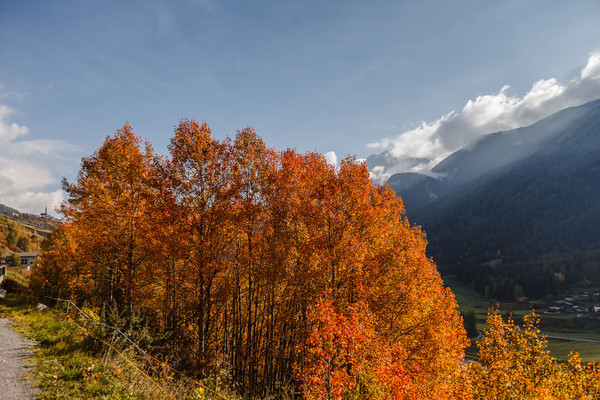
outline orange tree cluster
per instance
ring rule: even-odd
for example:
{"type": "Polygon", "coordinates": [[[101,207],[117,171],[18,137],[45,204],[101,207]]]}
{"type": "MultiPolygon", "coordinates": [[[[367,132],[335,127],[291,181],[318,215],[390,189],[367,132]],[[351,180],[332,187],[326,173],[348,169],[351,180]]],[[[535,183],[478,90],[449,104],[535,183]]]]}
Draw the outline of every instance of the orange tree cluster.
{"type": "Polygon", "coordinates": [[[401,200],[386,186],[372,184],[365,164],[349,157],[334,168],[318,153],[300,154],[294,150],[276,151],[267,147],[251,128],[239,131],[233,139],[214,140],[207,125],[184,119],[177,127],[169,147],[169,157],[160,157],[126,125],[106,141],[93,155],[84,159],[76,182],[63,184],[68,197],[61,209],[65,221],[48,239],[32,284],[42,294],[67,297],[96,307],[115,303],[125,315],[140,315],[164,333],[164,346],[191,370],[205,376],[224,370],[232,385],[244,396],[264,396],[303,388],[309,395],[323,388],[330,393],[339,390],[340,374],[352,375],[354,384],[343,390],[391,393],[403,386],[429,394],[455,391],[466,340],[453,295],[443,285],[434,263],[426,257],[424,235],[404,218],[401,200]],[[347,321],[343,332],[324,332],[341,317],[347,321]],[[369,366],[377,362],[376,373],[369,366]],[[339,334],[349,343],[339,342],[339,334]],[[319,308],[327,305],[328,314],[319,308]]]}
{"type": "MultiPolygon", "coordinates": [[[[223,376],[245,399],[298,394],[308,399],[341,398],[467,398],[502,395],[490,389],[505,378],[485,362],[469,368],[462,358],[467,341],[453,294],[444,287],[434,264],[425,254],[425,235],[404,218],[402,201],[385,185],[373,184],[364,164],[350,157],[333,167],[318,153],[300,154],[294,150],[278,151],[268,148],[250,127],[223,141],[212,138],[209,126],[185,119],[176,127],[167,158],[158,155],[125,124],[92,155],[84,159],[76,181],[62,184],[68,196],[61,209],[64,221],[43,244],[43,252],[30,284],[42,295],[58,296],[99,308],[115,304],[125,321],[141,317],[161,337],[156,340],[162,352],[197,376],[223,376]]],[[[589,368],[575,365],[587,377],[589,368]]],[[[529,382],[522,391],[535,386],[536,381],[529,382]]],[[[505,354],[504,348],[488,354],[505,354]]],[[[506,332],[497,328],[496,337],[506,332]]]]}

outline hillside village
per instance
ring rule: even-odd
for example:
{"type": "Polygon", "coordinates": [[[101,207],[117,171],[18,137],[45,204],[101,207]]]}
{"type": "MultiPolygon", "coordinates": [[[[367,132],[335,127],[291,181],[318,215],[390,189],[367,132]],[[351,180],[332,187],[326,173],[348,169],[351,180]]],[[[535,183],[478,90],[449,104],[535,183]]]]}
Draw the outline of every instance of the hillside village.
{"type": "Polygon", "coordinates": [[[7,266],[19,266],[27,268],[31,268],[34,264],[41,250],[41,243],[46,236],[58,225],[58,220],[50,216],[46,209],[38,215],[24,213],[0,203],[0,283],[6,273],[7,266]]]}
{"type": "Polygon", "coordinates": [[[548,310],[543,313],[547,315],[570,314],[577,314],[577,317],[582,317],[584,313],[600,313],[600,292],[598,291],[591,293],[587,291],[585,291],[565,297],[561,299],[554,301],[548,305],[548,310]]]}

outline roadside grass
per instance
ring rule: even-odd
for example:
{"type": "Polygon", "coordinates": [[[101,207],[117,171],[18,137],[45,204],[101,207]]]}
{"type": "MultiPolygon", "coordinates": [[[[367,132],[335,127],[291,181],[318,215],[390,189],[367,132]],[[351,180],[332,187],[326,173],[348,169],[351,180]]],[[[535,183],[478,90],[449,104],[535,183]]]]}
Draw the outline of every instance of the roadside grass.
{"type": "Polygon", "coordinates": [[[37,348],[32,358],[33,366],[30,376],[36,383],[38,388],[37,397],[41,399],[88,399],[93,398],[123,400],[148,398],[126,379],[114,362],[105,362],[99,357],[87,351],[84,342],[85,337],[74,324],[59,320],[49,311],[40,311],[26,298],[10,293],[0,304],[0,315],[8,317],[15,321],[14,329],[37,343],[37,348]]]}
{"type": "Polygon", "coordinates": [[[119,355],[116,350],[104,345],[74,323],[48,308],[41,310],[27,297],[10,292],[0,303],[0,316],[10,318],[15,322],[13,329],[36,342],[37,346],[31,360],[32,364],[29,376],[38,388],[36,395],[40,400],[61,399],[112,399],[116,400],[151,399],[183,399],[187,400],[216,399],[237,399],[232,394],[223,389],[214,381],[203,381],[203,384],[216,391],[207,390],[186,380],[180,379],[164,368],[151,368],[147,363],[143,363],[132,349],[119,349],[119,355]]]}

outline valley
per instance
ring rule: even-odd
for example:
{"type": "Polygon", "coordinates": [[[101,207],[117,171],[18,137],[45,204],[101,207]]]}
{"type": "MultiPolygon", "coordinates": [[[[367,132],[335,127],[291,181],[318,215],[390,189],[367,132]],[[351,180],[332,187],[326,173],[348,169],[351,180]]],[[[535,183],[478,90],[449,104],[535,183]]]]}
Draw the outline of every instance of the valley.
{"type": "MultiPolygon", "coordinates": [[[[548,342],[548,348],[552,356],[563,361],[567,361],[571,350],[578,352],[584,361],[600,363],[600,313],[592,310],[578,312],[572,309],[568,309],[558,314],[549,314],[553,302],[548,304],[541,300],[533,302],[497,302],[490,300],[458,281],[453,277],[445,277],[444,282],[455,294],[459,309],[463,313],[471,310],[475,313],[477,328],[481,331],[485,329],[489,307],[498,304],[503,315],[512,315],[516,322],[520,324],[524,315],[528,314],[532,309],[541,316],[540,330],[542,335],[546,335],[548,342]]],[[[472,345],[466,349],[466,355],[471,358],[477,358],[478,351],[474,339],[472,345]]],[[[573,302],[576,306],[584,305],[588,302],[583,296],[573,302]]],[[[573,288],[580,291],[598,291],[600,288],[573,288]]],[[[574,292],[572,296],[577,296],[574,292]]]]}

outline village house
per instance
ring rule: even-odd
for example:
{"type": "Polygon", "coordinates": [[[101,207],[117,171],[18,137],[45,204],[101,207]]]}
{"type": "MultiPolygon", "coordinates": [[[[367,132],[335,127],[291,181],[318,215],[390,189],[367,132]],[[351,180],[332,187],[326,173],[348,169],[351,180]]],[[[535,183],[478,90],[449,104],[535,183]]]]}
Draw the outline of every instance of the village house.
{"type": "MultiPolygon", "coordinates": [[[[31,268],[35,262],[40,253],[36,252],[23,252],[21,253],[15,253],[20,257],[21,261],[21,266],[31,268]]],[[[5,256],[7,261],[6,260],[7,264],[10,257],[11,255],[12,257],[13,252],[8,252],[3,256],[5,256]]]]}

